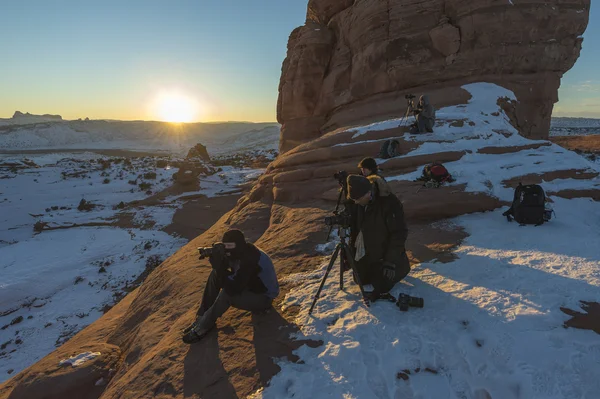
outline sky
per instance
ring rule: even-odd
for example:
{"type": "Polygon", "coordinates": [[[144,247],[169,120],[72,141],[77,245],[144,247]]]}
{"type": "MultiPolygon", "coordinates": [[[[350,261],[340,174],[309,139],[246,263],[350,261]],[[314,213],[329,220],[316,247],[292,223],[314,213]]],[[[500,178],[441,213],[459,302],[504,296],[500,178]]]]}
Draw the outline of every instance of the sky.
{"type": "MultiPolygon", "coordinates": [[[[304,23],[307,0],[126,0],[83,1],[79,0],[21,0],[2,4],[0,21],[0,118],[9,118],[16,110],[38,114],[59,114],[66,118],[168,120],[168,117],[206,121],[275,121],[279,79],[290,31],[304,23]]],[[[588,29],[584,35],[583,51],[575,67],[565,75],[559,94],[560,101],[555,108],[555,115],[600,117],[600,79],[595,71],[600,61],[600,22],[600,7],[592,7],[588,29]]]]}
{"type": "Polygon", "coordinates": [[[581,54],[574,67],[564,75],[561,84],[559,91],[559,101],[554,108],[553,116],[562,116],[585,117],[600,118],[600,71],[597,69],[600,64],[600,8],[596,2],[592,0],[588,26],[583,36],[584,40],[582,46],[581,54]]]}

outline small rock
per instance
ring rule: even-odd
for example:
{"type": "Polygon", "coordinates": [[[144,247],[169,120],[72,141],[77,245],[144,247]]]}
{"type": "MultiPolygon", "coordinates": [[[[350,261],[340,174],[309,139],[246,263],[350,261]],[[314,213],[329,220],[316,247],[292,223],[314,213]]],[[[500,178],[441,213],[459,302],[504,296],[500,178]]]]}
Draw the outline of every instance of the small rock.
{"type": "Polygon", "coordinates": [[[401,379],[405,381],[407,381],[409,380],[409,376],[407,374],[403,372],[399,372],[398,374],[397,372],[397,379],[401,379]]]}

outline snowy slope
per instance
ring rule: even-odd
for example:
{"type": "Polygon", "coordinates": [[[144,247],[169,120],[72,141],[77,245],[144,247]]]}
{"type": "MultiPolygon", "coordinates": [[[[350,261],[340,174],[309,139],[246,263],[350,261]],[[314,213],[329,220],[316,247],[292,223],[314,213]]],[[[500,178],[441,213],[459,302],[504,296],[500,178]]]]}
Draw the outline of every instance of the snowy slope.
{"type": "Polygon", "coordinates": [[[600,119],[584,118],[578,118],[558,117],[552,119],[550,131],[551,136],[589,135],[600,134],[600,119]]]}
{"type": "Polygon", "coordinates": [[[0,150],[66,149],[119,149],[145,151],[163,151],[169,153],[184,154],[193,146],[199,142],[205,144],[210,152],[224,152],[232,150],[246,149],[244,143],[252,143],[252,147],[270,149],[277,145],[279,133],[279,125],[275,123],[244,123],[240,122],[218,123],[173,124],[167,123],[138,121],[130,122],[97,120],[99,121],[75,121],[24,125],[0,126],[0,150]]]}
{"type": "Polygon", "coordinates": [[[121,159],[104,170],[99,162],[110,159],[90,153],[76,154],[50,154],[26,156],[40,166],[11,171],[4,166],[8,163],[22,165],[23,157],[18,155],[0,156],[0,275],[0,383],[37,361],[101,316],[104,310],[122,296],[146,268],[169,257],[188,241],[175,236],[171,236],[160,229],[171,224],[175,211],[183,205],[185,196],[200,194],[212,197],[240,191],[239,185],[259,176],[264,170],[224,166],[220,172],[211,176],[200,176],[201,190],[171,197],[153,206],[129,207],[123,210],[114,208],[121,202],[128,203],[148,197],[147,189],[156,194],[171,185],[175,167],[157,168],[155,158],[132,158],[130,167],[121,159]],[[90,211],[77,210],[81,198],[97,205],[90,211]],[[42,222],[54,230],[34,231],[35,222],[42,222]],[[156,173],[156,178],[146,178],[147,173],[156,173]],[[143,182],[151,184],[150,188],[138,186],[143,182]],[[115,227],[109,225],[122,219],[115,227]]]}
{"type": "MultiPolygon", "coordinates": [[[[338,291],[339,267],[333,269],[313,314],[309,317],[308,310],[328,261],[324,255],[322,266],[316,271],[288,276],[289,281],[298,285],[285,296],[282,307],[298,306],[300,310],[295,321],[302,331],[299,337],[325,341],[319,348],[301,347],[296,353],[302,361],[298,363],[280,362],[281,371],[263,391],[255,393],[254,398],[308,398],[312,397],[400,399],[459,398],[489,399],[544,398],[596,398],[600,389],[600,345],[597,334],[589,331],[563,329],[562,324],[569,318],[558,309],[562,306],[577,309],[580,300],[600,301],[600,261],[599,246],[600,204],[589,199],[566,199],[552,197],[556,218],[540,227],[526,226],[506,222],[501,210],[460,217],[437,225],[450,230],[463,227],[470,236],[454,251],[459,258],[451,263],[426,263],[413,266],[411,274],[393,289],[392,294],[404,293],[425,298],[425,308],[401,312],[393,303],[378,301],[369,308],[362,303],[358,289],[346,275],[346,291],[338,291]]],[[[512,93],[493,85],[480,83],[464,86],[474,97],[468,105],[443,109],[438,113],[441,123],[433,134],[404,137],[422,142],[421,146],[405,156],[459,149],[471,151],[460,160],[446,165],[459,184],[467,184],[467,191],[484,192],[510,202],[514,190],[503,187],[502,180],[529,173],[578,168],[600,171],[600,166],[555,145],[534,150],[502,155],[477,154],[476,149],[487,146],[513,146],[533,143],[518,136],[496,104],[498,97],[511,97],[512,93]],[[459,129],[448,125],[459,117],[474,123],[459,129]],[[455,143],[435,142],[452,138],[455,143]]],[[[599,187],[599,178],[589,180],[562,179],[541,184],[548,192],[568,188],[599,187]]],[[[398,125],[399,121],[389,121],[368,127],[374,129],[398,125]]],[[[387,178],[393,180],[414,180],[416,173],[387,178]]],[[[333,250],[333,242],[317,250],[333,250]]],[[[357,128],[356,136],[367,130],[357,128]]]]}

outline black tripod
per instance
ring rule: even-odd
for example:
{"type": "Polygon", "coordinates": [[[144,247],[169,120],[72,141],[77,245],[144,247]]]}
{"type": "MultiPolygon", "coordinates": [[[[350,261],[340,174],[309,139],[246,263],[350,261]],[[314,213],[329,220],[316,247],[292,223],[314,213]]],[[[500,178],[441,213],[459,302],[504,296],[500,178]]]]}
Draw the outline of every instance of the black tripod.
{"type": "Polygon", "coordinates": [[[406,97],[407,103],[407,110],[401,121],[400,126],[399,124],[400,127],[407,126],[407,124],[409,117],[410,112],[413,110],[414,105],[413,101],[414,97],[410,98],[406,97]]]}
{"type": "Polygon", "coordinates": [[[340,290],[344,290],[344,265],[350,265],[352,271],[353,271],[355,280],[359,287],[366,306],[370,306],[370,302],[364,291],[350,248],[346,241],[347,239],[347,229],[342,226],[338,226],[338,233],[340,240],[335,249],[331,257],[327,268],[318,290],[315,296],[309,311],[309,315],[311,314],[319,298],[324,285],[329,274],[339,255],[340,257],[340,290]]]}

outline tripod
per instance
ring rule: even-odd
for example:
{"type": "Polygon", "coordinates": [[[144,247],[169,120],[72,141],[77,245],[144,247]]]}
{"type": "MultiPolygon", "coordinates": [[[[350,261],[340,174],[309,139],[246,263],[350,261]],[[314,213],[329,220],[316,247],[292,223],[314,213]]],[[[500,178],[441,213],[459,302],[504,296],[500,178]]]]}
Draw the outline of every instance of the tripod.
{"type": "Polygon", "coordinates": [[[320,296],[322,290],[327,278],[337,259],[338,255],[340,256],[340,290],[344,290],[344,271],[343,269],[345,264],[349,264],[354,274],[355,281],[358,285],[367,308],[371,303],[365,294],[351,251],[349,246],[346,241],[347,239],[347,229],[342,226],[338,226],[338,233],[340,240],[335,249],[331,257],[327,268],[318,290],[314,297],[312,304],[309,311],[309,315],[311,314],[320,296]]]}
{"type": "Polygon", "coordinates": [[[414,105],[413,101],[411,98],[407,98],[407,110],[401,121],[400,125],[398,126],[402,127],[406,126],[409,118],[409,115],[414,105]]]}

